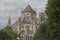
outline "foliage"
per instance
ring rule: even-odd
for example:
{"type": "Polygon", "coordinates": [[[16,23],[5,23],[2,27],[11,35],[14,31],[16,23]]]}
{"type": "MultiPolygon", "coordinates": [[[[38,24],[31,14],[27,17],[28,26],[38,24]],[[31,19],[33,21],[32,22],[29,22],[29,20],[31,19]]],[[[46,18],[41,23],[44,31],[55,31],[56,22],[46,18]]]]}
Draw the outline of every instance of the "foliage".
{"type": "Polygon", "coordinates": [[[13,31],[11,27],[12,26],[8,26],[3,29],[1,30],[4,31],[11,35],[13,39],[13,40],[17,40],[18,34],[14,32],[13,31]]]}
{"type": "Polygon", "coordinates": [[[48,38],[46,38],[47,36],[46,30],[47,24],[45,23],[40,24],[40,27],[37,29],[36,34],[35,34],[33,39],[36,40],[44,40],[48,38]]]}
{"type": "Polygon", "coordinates": [[[60,40],[60,0],[48,0],[48,3],[46,9],[46,13],[48,17],[48,24],[47,29],[48,35],[47,33],[48,37],[48,40],[60,40]]]}
{"type": "Polygon", "coordinates": [[[12,40],[12,38],[9,34],[5,32],[0,30],[0,40],[12,40]]]}
{"type": "Polygon", "coordinates": [[[56,40],[60,40],[60,0],[48,0],[48,3],[46,9],[46,14],[48,18],[46,23],[45,23],[41,25],[40,26],[36,33],[34,37],[34,40],[56,40]],[[35,38],[36,38],[37,39],[35,39],[35,38]]]}

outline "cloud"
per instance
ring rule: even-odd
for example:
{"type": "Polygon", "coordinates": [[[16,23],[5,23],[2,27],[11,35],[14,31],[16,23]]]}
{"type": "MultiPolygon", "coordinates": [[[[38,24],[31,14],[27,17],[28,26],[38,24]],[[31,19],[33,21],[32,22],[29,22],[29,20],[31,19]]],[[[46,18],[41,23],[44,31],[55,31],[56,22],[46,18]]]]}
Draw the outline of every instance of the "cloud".
{"type": "Polygon", "coordinates": [[[5,26],[6,26],[8,19],[9,16],[11,16],[12,22],[13,23],[16,21],[21,14],[21,12],[29,3],[32,7],[32,8],[38,12],[44,11],[47,3],[47,0],[0,0],[0,28],[4,27],[5,26]]]}
{"type": "Polygon", "coordinates": [[[25,0],[23,1],[28,2],[30,0],[25,0]]]}

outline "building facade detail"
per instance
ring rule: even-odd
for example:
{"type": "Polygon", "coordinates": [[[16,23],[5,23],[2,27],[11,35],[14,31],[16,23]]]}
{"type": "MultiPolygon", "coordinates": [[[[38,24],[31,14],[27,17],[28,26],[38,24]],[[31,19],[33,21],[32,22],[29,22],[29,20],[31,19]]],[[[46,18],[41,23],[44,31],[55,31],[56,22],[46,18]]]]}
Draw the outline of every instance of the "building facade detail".
{"type": "Polygon", "coordinates": [[[16,22],[12,25],[13,31],[18,33],[19,35],[20,33],[20,40],[33,40],[33,37],[38,27],[38,25],[40,21],[44,21],[45,19],[45,14],[41,13],[43,14],[39,14],[39,17],[37,19],[36,11],[33,10],[29,4],[21,13],[21,15],[16,22]]]}

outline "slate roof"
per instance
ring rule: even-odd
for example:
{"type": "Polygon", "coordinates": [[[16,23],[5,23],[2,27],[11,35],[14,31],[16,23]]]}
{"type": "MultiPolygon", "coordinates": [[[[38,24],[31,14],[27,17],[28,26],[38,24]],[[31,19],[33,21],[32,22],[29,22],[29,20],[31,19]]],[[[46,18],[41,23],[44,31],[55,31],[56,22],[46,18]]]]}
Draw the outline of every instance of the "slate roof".
{"type": "Polygon", "coordinates": [[[22,11],[25,12],[34,12],[30,5],[29,5],[22,11]]]}

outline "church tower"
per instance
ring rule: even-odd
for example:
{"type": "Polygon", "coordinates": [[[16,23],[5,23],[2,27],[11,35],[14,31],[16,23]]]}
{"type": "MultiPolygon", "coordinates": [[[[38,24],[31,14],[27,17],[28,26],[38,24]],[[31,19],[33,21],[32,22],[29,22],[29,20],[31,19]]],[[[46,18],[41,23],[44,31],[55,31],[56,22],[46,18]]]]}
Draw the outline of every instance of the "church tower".
{"type": "Polygon", "coordinates": [[[36,29],[36,21],[37,23],[36,18],[36,12],[32,9],[30,5],[28,5],[21,13],[21,22],[20,31],[20,35],[21,39],[19,40],[33,40],[33,37],[35,33],[36,29]]]}
{"type": "Polygon", "coordinates": [[[9,16],[7,26],[11,26],[11,18],[9,16]]]}
{"type": "Polygon", "coordinates": [[[39,19],[40,23],[44,23],[45,20],[46,22],[47,17],[45,12],[40,12],[39,15],[39,19]]]}
{"type": "MultiPolygon", "coordinates": [[[[19,33],[20,35],[20,40],[33,40],[33,38],[37,28],[37,20],[36,11],[34,11],[30,5],[26,5],[28,6],[22,11],[21,10],[21,15],[19,19],[18,17],[18,20],[12,25],[13,31],[19,33]]],[[[9,17],[8,25],[10,25],[10,19],[9,17]]]]}

